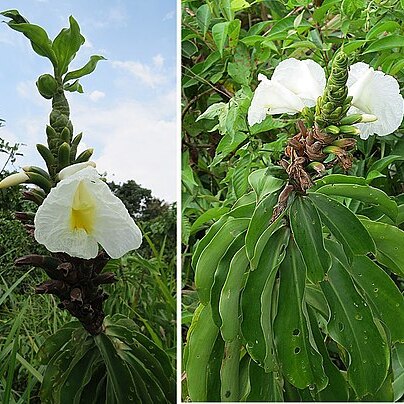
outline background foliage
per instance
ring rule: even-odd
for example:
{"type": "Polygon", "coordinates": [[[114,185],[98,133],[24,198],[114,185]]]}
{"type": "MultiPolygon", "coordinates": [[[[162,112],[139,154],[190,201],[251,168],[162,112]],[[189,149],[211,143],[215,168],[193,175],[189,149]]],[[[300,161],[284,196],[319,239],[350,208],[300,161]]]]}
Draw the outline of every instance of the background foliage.
{"type": "MultiPolygon", "coordinates": [[[[404,14],[403,2],[397,1],[287,1],[252,1],[238,0],[202,1],[182,1],[182,111],[183,133],[182,183],[183,301],[183,333],[184,339],[197,303],[194,281],[194,271],[190,259],[204,233],[215,221],[228,212],[235,201],[252,190],[247,178],[253,170],[269,167],[272,174],[280,173],[276,165],[289,137],[297,133],[295,119],[286,115],[281,118],[267,117],[262,123],[249,128],[246,121],[246,115],[259,72],[270,77],[279,62],[290,57],[301,59],[310,58],[322,65],[328,74],[330,62],[335,52],[342,44],[352,63],[361,61],[396,77],[402,87],[404,76],[404,59],[402,51],[404,44],[402,21],[404,14]]],[[[402,127],[393,134],[382,138],[371,137],[368,141],[359,141],[353,166],[349,174],[365,177],[368,184],[384,191],[402,206],[404,187],[404,147],[402,127]]],[[[364,206],[360,213],[377,220],[377,212],[369,206],[364,206]]],[[[400,398],[404,392],[402,382],[395,382],[395,399],[400,398]]],[[[403,291],[403,280],[395,275],[390,275],[397,286],[403,291]]],[[[398,219],[399,227],[403,229],[402,219],[398,219]]],[[[400,368],[395,358],[393,368],[400,368]]],[[[184,385],[184,400],[188,394],[184,385]]],[[[302,398],[290,396],[294,401],[302,398]]]]}
{"type": "MultiPolygon", "coordinates": [[[[21,403],[40,403],[38,393],[45,366],[39,364],[37,354],[40,347],[44,341],[71,320],[71,316],[58,308],[56,299],[50,295],[34,295],[34,286],[45,280],[46,276],[38,269],[28,270],[14,267],[13,260],[27,253],[46,253],[46,250],[34,242],[20,222],[14,218],[14,211],[35,210],[33,203],[27,210],[28,202],[21,199],[21,189],[13,187],[0,190],[0,398],[0,402],[21,403]]],[[[175,242],[175,205],[169,205],[158,199],[153,197],[151,191],[143,188],[133,181],[129,181],[123,184],[109,184],[114,193],[122,199],[131,214],[143,229],[145,239],[140,249],[117,260],[112,260],[105,269],[115,272],[118,279],[116,284],[108,285],[109,300],[105,304],[105,313],[111,315],[117,313],[124,314],[133,319],[138,330],[151,339],[168,353],[174,364],[175,344],[175,242]]],[[[14,162],[18,155],[18,145],[11,145],[0,139],[0,149],[9,155],[8,163],[14,162]]],[[[0,180],[9,174],[4,168],[0,174],[0,180]]]]}

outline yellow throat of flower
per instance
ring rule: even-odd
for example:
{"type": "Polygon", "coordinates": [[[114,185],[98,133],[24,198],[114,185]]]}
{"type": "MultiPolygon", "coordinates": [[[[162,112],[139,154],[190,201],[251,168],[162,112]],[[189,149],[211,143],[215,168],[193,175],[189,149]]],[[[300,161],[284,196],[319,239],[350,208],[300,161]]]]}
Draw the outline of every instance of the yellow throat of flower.
{"type": "Polygon", "coordinates": [[[75,230],[84,229],[88,234],[92,232],[94,225],[95,210],[95,206],[94,201],[84,182],[82,180],[78,186],[75,193],[73,200],[70,219],[70,224],[71,230],[75,230]]]}

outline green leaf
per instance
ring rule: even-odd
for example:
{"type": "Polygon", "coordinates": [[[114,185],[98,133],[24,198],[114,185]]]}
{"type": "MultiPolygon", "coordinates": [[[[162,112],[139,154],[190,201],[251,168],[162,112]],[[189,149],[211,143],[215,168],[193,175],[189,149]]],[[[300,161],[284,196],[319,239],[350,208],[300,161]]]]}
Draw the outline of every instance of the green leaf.
{"type": "Polygon", "coordinates": [[[366,185],[366,179],[362,177],[358,177],[354,176],[339,174],[332,174],[324,177],[316,181],[315,180],[315,184],[311,189],[310,187],[310,191],[319,189],[321,187],[328,184],[349,184],[366,185]]]}
{"type": "Polygon", "coordinates": [[[190,234],[194,234],[196,232],[200,230],[201,226],[205,224],[207,222],[218,218],[229,211],[229,208],[225,207],[213,207],[208,210],[198,217],[192,225],[190,230],[190,234]]]}
{"type": "Polygon", "coordinates": [[[352,258],[355,255],[365,255],[370,252],[376,253],[375,245],[373,240],[366,229],[356,216],[356,215],[343,205],[335,200],[317,193],[310,193],[308,196],[315,206],[320,214],[322,221],[328,228],[335,237],[343,246],[346,254],[352,258]]]}
{"type": "Polygon", "coordinates": [[[84,92],[82,87],[78,79],[73,82],[74,83],[68,84],[64,84],[63,88],[64,88],[65,91],[73,92],[78,91],[76,92],[82,93],[84,92]]]}
{"type": "Polygon", "coordinates": [[[134,382],[131,373],[127,364],[118,357],[116,348],[110,338],[103,333],[102,333],[94,337],[94,340],[105,362],[108,374],[108,385],[117,402],[122,403],[133,401],[134,389],[134,382]]]}
{"type": "MultiPolygon", "coordinates": [[[[381,33],[388,32],[393,32],[399,29],[400,28],[400,24],[398,22],[394,21],[384,21],[384,18],[383,20],[379,22],[370,29],[366,36],[367,41],[376,37],[381,33]]],[[[345,48],[344,46],[344,50],[345,52],[345,48]]]]}
{"type": "Polygon", "coordinates": [[[404,36],[398,35],[388,35],[390,36],[383,37],[371,43],[363,53],[364,54],[370,53],[373,52],[378,52],[391,49],[403,47],[404,45],[404,36]]]}
{"type": "Polygon", "coordinates": [[[57,59],[55,53],[52,48],[52,42],[49,38],[45,30],[39,26],[33,24],[25,23],[21,23],[9,22],[8,24],[10,28],[23,33],[30,41],[32,47],[35,52],[41,56],[46,57],[52,62],[53,66],[57,67],[57,59]]]}
{"type": "Polygon", "coordinates": [[[317,393],[316,401],[325,402],[330,402],[335,401],[340,402],[344,402],[348,401],[348,386],[342,373],[331,360],[326,346],[324,342],[324,337],[319,328],[316,316],[312,308],[308,307],[307,311],[308,311],[311,328],[314,340],[323,359],[323,364],[325,372],[328,378],[328,383],[325,389],[317,393]]]}
{"type": "Polygon", "coordinates": [[[62,29],[60,33],[56,37],[53,42],[52,49],[54,50],[56,57],[58,61],[58,68],[57,70],[60,76],[63,76],[67,71],[68,67],[70,63],[74,58],[77,52],[84,43],[85,39],[80,32],[80,28],[76,20],[71,15],[69,18],[70,27],[62,29]]]}
{"type": "Polygon", "coordinates": [[[299,250],[293,240],[289,241],[285,257],[279,268],[280,279],[278,311],[274,323],[274,333],[280,367],[286,380],[294,386],[300,389],[309,388],[314,391],[320,391],[327,386],[328,379],[324,372],[322,359],[311,337],[310,325],[307,318],[304,297],[306,269],[299,250]]]}
{"type": "Polygon", "coordinates": [[[404,276],[404,232],[398,228],[389,224],[379,222],[375,222],[367,219],[361,218],[361,221],[372,237],[376,245],[376,257],[377,261],[388,267],[392,272],[402,277],[404,276]]]}
{"type": "Polygon", "coordinates": [[[241,26],[241,22],[239,19],[235,19],[229,23],[228,30],[229,46],[231,49],[235,49],[238,43],[241,26]]]}
{"type": "Polygon", "coordinates": [[[245,246],[243,246],[234,256],[230,263],[230,265],[227,277],[220,295],[219,307],[219,311],[222,321],[220,329],[223,338],[225,342],[230,342],[237,338],[240,330],[239,307],[240,294],[243,281],[243,275],[247,270],[249,263],[245,250],[245,246]]]}
{"type": "Polygon", "coordinates": [[[390,155],[388,156],[378,160],[374,163],[372,165],[369,169],[369,173],[371,171],[377,171],[381,172],[393,163],[393,162],[398,161],[404,161],[404,156],[396,155],[390,155]]]}
{"type": "Polygon", "coordinates": [[[208,393],[207,389],[208,365],[215,343],[219,330],[213,322],[209,305],[207,306],[200,305],[195,312],[192,324],[188,333],[188,346],[189,352],[186,367],[188,392],[192,401],[196,402],[201,401],[207,401],[207,397],[208,393]]]}
{"type": "Polygon", "coordinates": [[[196,18],[200,29],[203,33],[204,38],[209,28],[211,20],[211,13],[210,8],[208,4],[202,4],[198,9],[196,13],[196,18]]]}
{"type": "Polygon", "coordinates": [[[269,224],[272,217],[273,208],[277,202],[277,194],[269,194],[261,200],[257,205],[254,211],[247,231],[246,238],[246,251],[250,261],[254,255],[255,248],[259,238],[261,235],[267,228],[269,224]]]}
{"type": "Polygon", "coordinates": [[[247,139],[247,135],[242,132],[237,132],[233,135],[231,134],[225,134],[217,146],[216,150],[216,154],[210,166],[213,167],[218,164],[226,157],[237,149],[239,145],[243,143],[247,139]]]}
{"type": "Polygon", "coordinates": [[[245,232],[239,234],[229,246],[225,253],[218,263],[214,276],[214,281],[210,293],[210,303],[212,315],[213,320],[218,327],[221,327],[222,321],[220,314],[219,307],[219,303],[223,287],[225,283],[230,269],[230,265],[235,255],[244,245],[245,232]]]}
{"type": "Polygon", "coordinates": [[[387,375],[389,363],[389,354],[387,345],[375,324],[369,307],[356,290],[349,275],[338,260],[334,259],[332,267],[328,273],[328,280],[320,283],[330,308],[331,312],[328,322],[328,331],[331,337],[348,352],[350,358],[346,365],[348,369],[347,374],[348,381],[354,390],[359,399],[368,394],[373,394],[379,389],[387,375]]]}
{"type": "Polygon", "coordinates": [[[284,185],[284,181],[269,174],[268,169],[264,168],[265,169],[260,169],[253,172],[249,175],[248,180],[249,183],[253,189],[255,193],[257,198],[257,202],[263,199],[266,195],[274,193],[280,189],[284,185]]]}
{"type": "Polygon", "coordinates": [[[397,203],[382,191],[369,185],[343,184],[331,184],[323,186],[316,190],[317,193],[320,193],[325,195],[338,196],[355,199],[365,203],[374,205],[394,221],[396,220],[398,212],[397,203]]]}
{"type": "Polygon", "coordinates": [[[365,293],[365,298],[380,320],[387,325],[391,334],[391,341],[394,345],[395,342],[404,342],[404,329],[402,325],[404,324],[404,298],[400,291],[390,277],[377,265],[373,261],[367,257],[361,256],[355,256],[351,266],[345,266],[346,270],[350,273],[354,280],[365,293]]]}
{"type": "Polygon", "coordinates": [[[251,72],[250,68],[243,63],[239,63],[229,62],[227,66],[227,71],[231,78],[237,83],[243,85],[249,85],[251,77],[251,72]]]}
{"type": "Polygon", "coordinates": [[[220,259],[225,253],[232,240],[247,228],[250,219],[236,219],[230,218],[220,229],[205,248],[201,254],[197,262],[195,272],[195,283],[201,303],[206,304],[209,302],[210,292],[214,279],[214,274],[220,259]]]}
{"type": "Polygon", "coordinates": [[[273,353],[273,335],[272,300],[274,284],[278,268],[284,257],[290,233],[287,227],[282,227],[272,234],[262,252],[257,268],[249,273],[248,278],[241,297],[242,315],[241,331],[243,336],[246,341],[246,349],[255,362],[264,367],[266,372],[275,370],[275,359],[273,353]]]}
{"type": "Polygon", "coordinates": [[[366,8],[366,0],[343,0],[341,6],[344,13],[348,16],[350,16],[354,14],[357,10],[361,10],[366,8]]]}
{"type": "Polygon", "coordinates": [[[196,122],[202,119],[213,119],[221,115],[224,110],[225,109],[227,104],[222,102],[221,102],[210,105],[201,115],[197,116],[196,122]]]}
{"type": "Polygon", "coordinates": [[[231,0],[219,0],[215,3],[218,3],[220,10],[225,18],[225,19],[229,21],[233,20],[234,16],[234,13],[231,6],[231,0]]]}
{"type": "Polygon", "coordinates": [[[283,391],[279,377],[276,372],[272,372],[266,373],[264,369],[253,361],[251,359],[249,367],[249,373],[250,391],[246,401],[251,402],[283,402],[283,391]]]}
{"type": "Polygon", "coordinates": [[[101,60],[107,60],[102,56],[96,55],[92,55],[94,56],[91,56],[89,62],[81,68],[67,73],[63,80],[63,83],[66,83],[67,81],[80,78],[91,73],[96,69],[97,63],[101,60]]]}
{"type": "Polygon", "coordinates": [[[312,202],[306,197],[296,197],[290,209],[290,223],[295,241],[301,253],[307,269],[307,275],[311,282],[316,283],[323,280],[327,272],[331,265],[331,260],[329,255],[324,246],[321,221],[318,213],[312,202]]]}
{"type": "Polygon", "coordinates": [[[221,401],[225,402],[230,401],[239,402],[239,396],[240,387],[239,378],[240,356],[241,342],[241,338],[235,338],[230,342],[226,342],[224,350],[224,356],[222,362],[220,371],[221,389],[221,401]]]}
{"type": "Polygon", "coordinates": [[[404,344],[397,344],[392,350],[392,365],[394,376],[393,386],[394,394],[394,401],[397,402],[404,394],[404,344]]]}
{"type": "Polygon", "coordinates": [[[215,24],[212,28],[212,34],[213,38],[218,50],[219,50],[221,57],[223,57],[223,50],[225,46],[226,40],[228,36],[229,24],[228,20],[227,22],[223,22],[215,24]]]}

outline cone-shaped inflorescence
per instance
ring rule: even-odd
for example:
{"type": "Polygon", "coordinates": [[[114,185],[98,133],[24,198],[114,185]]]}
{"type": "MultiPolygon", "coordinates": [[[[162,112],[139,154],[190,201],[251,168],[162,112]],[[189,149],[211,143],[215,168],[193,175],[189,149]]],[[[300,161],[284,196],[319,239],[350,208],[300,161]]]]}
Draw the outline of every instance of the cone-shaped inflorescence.
{"type": "Polygon", "coordinates": [[[353,115],[347,116],[347,112],[351,105],[352,97],[348,96],[348,89],[346,85],[348,77],[348,57],[341,49],[336,55],[332,63],[331,70],[323,95],[318,98],[314,114],[307,108],[303,111],[302,116],[305,121],[300,120],[297,124],[299,133],[290,139],[286,148],[284,157],[280,163],[285,169],[289,177],[288,190],[291,186],[297,191],[303,193],[313,185],[313,179],[324,174],[327,170],[338,164],[346,171],[350,169],[352,164],[352,158],[350,151],[356,146],[356,139],[346,136],[359,134],[358,129],[351,125],[362,121],[362,115],[353,115]]]}
{"type": "Polygon", "coordinates": [[[331,69],[331,73],[328,79],[323,95],[318,98],[316,106],[316,114],[315,121],[321,128],[325,128],[327,132],[333,135],[337,135],[340,131],[332,126],[338,126],[343,117],[345,117],[347,112],[351,105],[352,97],[348,97],[348,88],[346,85],[348,77],[348,57],[343,51],[339,51],[336,55],[332,63],[331,69]]]}

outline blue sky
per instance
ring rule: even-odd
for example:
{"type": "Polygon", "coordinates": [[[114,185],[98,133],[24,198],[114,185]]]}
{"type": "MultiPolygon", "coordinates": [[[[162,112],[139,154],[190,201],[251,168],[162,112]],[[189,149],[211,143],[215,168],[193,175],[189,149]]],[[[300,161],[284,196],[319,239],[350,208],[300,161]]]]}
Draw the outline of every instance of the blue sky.
{"type": "MultiPolygon", "coordinates": [[[[69,69],[74,70],[84,65],[92,54],[104,55],[108,61],[100,61],[94,73],[81,79],[85,94],[73,93],[68,95],[75,134],[83,132],[83,147],[93,147],[95,151],[93,159],[100,173],[106,172],[108,179],[117,182],[133,179],[143,186],[152,190],[154,195],[171,202],[175,200],[176,194],[176,30],[176,0],[89,0],[85,1],[31,0],[1,1],[1,10],[16,9],[32,23],[43,26],[52,40],[61,29],[68,26],[68,18],[71,14],[78,21],[86,40],[69,69]]],[[[35,83],[39,75],[52,71],[50,62],[34,53],[27,39],[21,34],[12,30],[5,24],[0,24],[0,118],[6,119],[6,126],[0,129],[0,137],[11,142],[26,143],[21,149],[25,156],[17,160],[16,167],[28,165],[43,165],[35,149],[35,143],[46,143],[44,130],[50,111],[50,102],[41,97],[36,90],[35,83]]]]}

